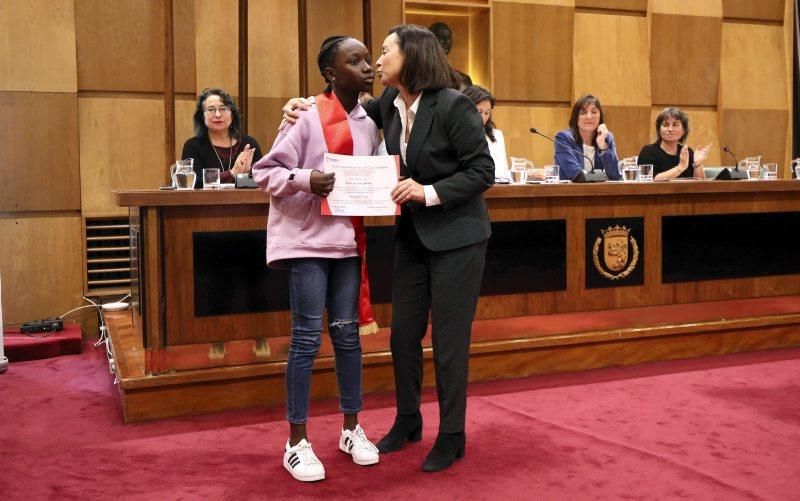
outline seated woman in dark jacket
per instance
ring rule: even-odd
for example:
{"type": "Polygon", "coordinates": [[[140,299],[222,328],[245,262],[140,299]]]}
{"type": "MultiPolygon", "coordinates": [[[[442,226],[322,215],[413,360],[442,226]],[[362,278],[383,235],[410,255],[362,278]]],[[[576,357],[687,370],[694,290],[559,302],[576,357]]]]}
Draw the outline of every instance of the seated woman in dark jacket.
{"type": "Polygon", "coordinates": [[[711,147],[710,143],[705,146],[699,146],[696,151],[684,144],[689,132],[689,119],[687,114],[678,108],[668,106],[656,118],[655,125],[657,138],[655,143],[643,146],[638,157],[638,164],[652,164],[654,180],[669,180],[677,178],[704,178],[703,164],[711,147]]]}
{"type": "Polygon", "coordinates": [[[246,174],[250,172],[251,164],[262,157],[261,149],[255,139],[250,136],[239,134],[240,114],[238,107],[228,93],[218,88],[206,88],[198,97],[196,110],[193,116],[195,135],[184,143],[181,159],[194,159],[193,168],[197,175],[195,187],[202,187],[202,169],[207,168],[220,168],[220,183],[234,183],[236,174],[246,174]]]}

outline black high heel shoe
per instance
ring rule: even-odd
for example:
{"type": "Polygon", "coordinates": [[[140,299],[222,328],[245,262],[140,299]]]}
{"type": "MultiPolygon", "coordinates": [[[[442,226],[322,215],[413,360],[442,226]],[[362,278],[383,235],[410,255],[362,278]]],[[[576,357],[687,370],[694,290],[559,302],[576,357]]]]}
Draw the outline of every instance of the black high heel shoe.
{"type": "Polygon", "coordinates": [[[417,442],[421,440],[422,434],[422,419],[420,411],[414,414],[408,415],[397,415],[394,424],[388,433],[376,444],[378,449],[382,453],[394,452],[401,449],[406,441],[411,442],[417,442]]]}
{"type": "Polygon", "coordinates": [[[455,460],[463,458],[465,454],[465,433],[461,432],[456,434],[442,433],[438,433],[434,446],[428,455],[421,469],[426,472],[437,472],[449,468],[455,460]]]}

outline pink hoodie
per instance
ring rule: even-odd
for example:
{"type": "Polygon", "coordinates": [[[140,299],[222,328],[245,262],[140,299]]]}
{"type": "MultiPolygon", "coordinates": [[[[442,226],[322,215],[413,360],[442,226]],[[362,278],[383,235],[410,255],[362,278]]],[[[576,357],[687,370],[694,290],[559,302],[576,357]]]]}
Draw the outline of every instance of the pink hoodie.
{"type": "MultiPolygon", "coordinates": [[[[252,167],[253,179],[271,197],[267,228],[267,245],[266,256],[267,264],[274,267],[281,267],[280,261],[285,259],[314,257],[339,259],[358,255],[352,226],[349,216],[321,216],[320,211],[320,197],[310,192],[310,176],[313,169],[322,171],[324,154],[328,152],[317,108],[313,105],[308,111],[302,112],[296,124],[287,127],[279,133],[270,152],[252,167]]],[[[354,144],[353,155],[373,155],[377,153],[379,143],[376,125],[358,104],[347,117],[354,144]]]]}

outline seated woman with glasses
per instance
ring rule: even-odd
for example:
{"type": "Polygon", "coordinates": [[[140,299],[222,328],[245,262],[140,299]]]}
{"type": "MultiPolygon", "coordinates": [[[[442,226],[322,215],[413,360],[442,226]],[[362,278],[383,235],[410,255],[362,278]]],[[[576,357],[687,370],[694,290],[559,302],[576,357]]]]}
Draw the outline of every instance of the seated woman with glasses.
{"type": "Polygon", "coordinates": [[[194,159],[193,166],[196,175],[196,187],[202,187],[202,169],[207,168],[220,168],[220,183],[234,183],[236,174],[248,174],[252,163],[259,160],[262,156],[261,150],[256,140],[250,136],[241,134],[239,130],[240,122],[240,112],[232,97],[226,92],[217,88],[205,88],[198,97],[196,108],[193,118],[195,135],[184,143],[181,159],[194,159]]]}

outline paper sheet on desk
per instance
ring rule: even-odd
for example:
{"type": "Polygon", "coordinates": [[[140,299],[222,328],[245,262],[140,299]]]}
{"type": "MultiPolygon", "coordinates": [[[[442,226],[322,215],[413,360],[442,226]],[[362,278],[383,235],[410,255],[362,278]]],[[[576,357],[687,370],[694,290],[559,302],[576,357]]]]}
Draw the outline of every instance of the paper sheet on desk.
{"type": "Polygon", "coordinates": [[[391,191],[397,185],[399,173],[399,157],[395,155],[371,156],[350,156],[326,153],[324,159],[323,171],[327,173],[335,173],[334,188],[328,196],[322,199],[321,210],[322,215],[355,216],[387,216],[400,214],[400,206],[391,200],[391,191]]]}

